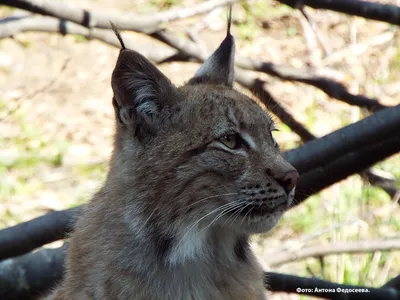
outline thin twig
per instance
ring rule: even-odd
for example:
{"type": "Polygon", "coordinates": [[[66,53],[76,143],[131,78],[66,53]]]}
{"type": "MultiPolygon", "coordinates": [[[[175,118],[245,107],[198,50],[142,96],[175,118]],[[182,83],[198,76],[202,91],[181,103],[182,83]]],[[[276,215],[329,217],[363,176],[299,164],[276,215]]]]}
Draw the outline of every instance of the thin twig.
{"type": "MultiPolygon", "coordinates": [[[[25,99],[30,99],[44,92],[49,89],[55,84],[65,71],[70,60],[70,58],[69,57],[64,60],[64,61],[58,73],[58,75],[53,78],[47,83],[43,86],[24,96],[25,99]]],[[[13,111],[15,111],[19,110],[23,103],[21,102],[20,101],[22,97],[22,96],[15,99],[14,100],[17,104],[13,111]]],[[[0,124],[7,120],[7,119],[11,114],[11,112],[10,112],[4,116],[5,117],[0,119],[0,124]]]]}
{"type": "Polygon", "coordinates": [[[275,268],[288,263],[314,257],[333,255],[348,253],[346,254],[365,253],[379,251],[400,250],[400,239],[390,239],[386,240],[365,241],[345,242],[340,242],[322,246],[315,246],[296,250],[292,250],[289,252],[274,253],[271,257],[270,261],[266,261],[271,267],[275,268]]]}
{"type": "Polygon", "coordinates": [[[304,246],[305,243],[320,236],[345,226],[349,226],[355,223],[360,222],[364,222],[358,217],[354,217],[344,222],[337,223],[330,226],[317,231],[313,232],[310,234],[302,236],[293,240],[289,241],[277,248],[277,252],[285,251],[289,251],[292,249],[298,249],[304,246]]]}
{"type": "Polygon", "coordinates": [[[317,27],[316,23],[312,19],[305,10],[305,8],[304,7],[300,7],[299,10],[304,18],[307,22],[316,39],[322,48],[326,57],[327,56],[331,53],[331,51],[326,43],[322,37],[322,36],[320,32],[317,27]]]}

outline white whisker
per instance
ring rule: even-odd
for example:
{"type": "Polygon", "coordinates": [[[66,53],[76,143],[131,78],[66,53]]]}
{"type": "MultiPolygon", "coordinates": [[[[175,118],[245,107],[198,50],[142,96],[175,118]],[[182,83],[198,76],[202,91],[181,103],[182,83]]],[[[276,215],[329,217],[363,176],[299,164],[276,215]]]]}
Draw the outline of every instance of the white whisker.
{"type": "Polygon", "coordinates": [[[237,204],[232,207],[230,207],[225,210],[224,210],[216,216],[212,222],[203,229],[202,228],[201,232],[205,231],[210,227],[211,227],[213,223],[214,223],[223,216],[232,211],[233,211],[239,207],[242,206],[243,203],[235,203],[237,204]]]}
{"type": "Polygon", "coordinates": [[[239,210],[238,211],[235,216],[232,220],[231,225],[233,225],[234,221],[239,217],[242,211],[250,205],[253,203],[248,203],[248,204],[244,206],[244,207],[239,210]]]}
{"type": "Polygon", "coordinates": [[[243,217],[241,223],[242,225],[243,223],[243,222],[248,214],[250,214],[250,212],[256,207],[252,207],[243,217]]]}
{"type": "Polygon", "coordinates": [[[220,194],[206,197],[199,200],[195,202],[190,204],[191,205],[186,206],[183,208],[181,209],[186,209],[194,205],[199,203],[200,202],[210,199],[219,197],[226,196],[238,195],[238,193],[226,193],[224,194],[220,194]]]}
{"type": "Polygon", "coordinates": [[[182,232],[186,231],[184,235],[182,236],[181,240],[185,237],[187,233],[191,230],[200,222],[205,218],[214,213],[229,207],[235,204],[235,202],[230,202],[216,208],[199,219],[193,223],[193,224],[186,227],[180,232],[182,232]],[[187,231],[185,230],[189,227],[190,227],[187,231]]]}

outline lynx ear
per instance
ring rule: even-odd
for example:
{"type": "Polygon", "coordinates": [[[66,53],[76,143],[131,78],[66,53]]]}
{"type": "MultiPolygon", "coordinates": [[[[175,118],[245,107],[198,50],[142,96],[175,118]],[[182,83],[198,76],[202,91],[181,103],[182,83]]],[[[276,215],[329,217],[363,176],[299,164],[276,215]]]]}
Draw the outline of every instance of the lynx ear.
{"type": "Polygon", "coordinates": [[[118,119],[121,123],[132,126],[135,134],[154,134],[157,127],[161,124],[163,113],[167,107],[171,106],[177,98],[177,93],[176,89],[167,77],[158,70],[153,64],[140,54],[132,50],[126,49],[121,49],[116,65],[112,75],[112,86],[114,94],[113,102],[118,119]]]}
{"type": "Polygon", "coordinates": [[[196,73],[194,77],[189,81],[189,84],[204,83],[222,84],[232,88],[234,80],[234,66],[235,46],[235,42],[234,37],[230,34],[231,20],[231,9],[229,12],[227,34],[225,38],[217,50],[207,59],[196,73]]]}

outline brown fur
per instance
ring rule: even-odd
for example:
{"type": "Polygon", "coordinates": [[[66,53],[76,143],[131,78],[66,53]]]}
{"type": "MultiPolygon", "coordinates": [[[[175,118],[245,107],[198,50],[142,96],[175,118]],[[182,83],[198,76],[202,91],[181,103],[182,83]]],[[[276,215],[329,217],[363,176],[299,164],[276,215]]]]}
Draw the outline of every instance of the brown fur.
{"type": "MultiPolygon", "coordinates": [[[[218,56],[213,58],[212,66],[205,64],[200,75],[178,89],[142,56],[132,50],[122,49],[113,75],[114,103],[117,124],[114,149],[106,182],[90,203],[78,221],[70,242],[65,280],[47,299],[58,300],[111,299],[160,300],[174,299],[191,300],[215,299],[238,300],[265,300],[262,271],[248,246],[248,235],[272,229],[292,200],[284,174],[297,172],[282,157],[272,137],[273,122],[266,112],[254,101],[231,88],[231,80],[224,82],[220,71],[213,81],[213,72],[218,56]],[[241,146],[231,150],[221,138],[230,133],[236,133],[246,142],[241,146]]],[[[230,60],[226,65],[233,66],[230,60]]]]}

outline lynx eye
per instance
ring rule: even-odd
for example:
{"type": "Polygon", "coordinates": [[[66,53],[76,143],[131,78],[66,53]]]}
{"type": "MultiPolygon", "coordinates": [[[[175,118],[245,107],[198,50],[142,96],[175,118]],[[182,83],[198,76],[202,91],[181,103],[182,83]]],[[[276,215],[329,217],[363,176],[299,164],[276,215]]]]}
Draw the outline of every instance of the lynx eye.
{"type": "Polygon", "coordinates": [[[274,126],[270,129],[270,131],[271,137],[273,141],[274,145],[274,147],[278,149],[278,151],[280,147],[279,146],[279,145],[274,138],[272,132],[275,132],[280,130],[278,129],[274,126]]]}
{"type": "Polygon", "coordinates": [[[231,149],[237,149],[244,145],[244,142],[240,135],[236,133],[229,133],[231,134],[227,134],[220,138],[219,141],[227,147],[231,149]]]}

